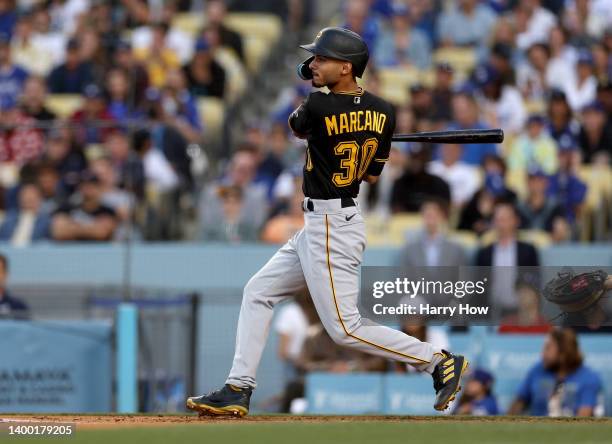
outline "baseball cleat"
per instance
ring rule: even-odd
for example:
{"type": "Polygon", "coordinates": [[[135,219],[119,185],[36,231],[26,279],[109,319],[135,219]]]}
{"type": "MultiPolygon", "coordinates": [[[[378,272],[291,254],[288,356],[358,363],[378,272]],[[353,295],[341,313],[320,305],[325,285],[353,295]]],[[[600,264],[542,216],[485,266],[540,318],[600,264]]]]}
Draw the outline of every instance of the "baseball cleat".
{"type": "Polygon", "coordinates": [[[434,382],[434,388],[436,392],[436,398],[434,408],[439,411],[447,409],[449,404],[454,400],[456,395],[461,390],[460,381],[469,364],[465,357],[460,355],[454,355],[444,350],[442,350],[443,358],[441,362],[436,365],[432,375],[434,382]]]}
{"type": "Polygon", "coordinates": [[[197,411],[201,416],[205,415],[220,416],[235,416],[242,417],[248,414],[250,399],[252,392],[252,388],[240,388],[230,384],[226,384],[219,390],[214,391],[208,394],[197,397],[189,397],[186,402],[186,407],[191,410],[197,411]]]}

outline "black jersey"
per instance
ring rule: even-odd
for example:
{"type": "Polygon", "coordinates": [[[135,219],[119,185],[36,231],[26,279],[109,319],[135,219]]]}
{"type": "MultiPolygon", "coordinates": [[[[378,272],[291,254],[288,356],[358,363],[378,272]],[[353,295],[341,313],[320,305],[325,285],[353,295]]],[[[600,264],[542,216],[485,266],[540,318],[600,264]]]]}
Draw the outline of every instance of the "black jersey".
{"type": "Polygon", "coordinates": [[[377,176],[381,174],[384,164],[388,160],[392,136],[395,128],[395,114],[392,105],[380,98],[365,91],[353,93],[331,93],[313,92],[306,99],[292,114],[289,119],[290,126],[297,133],[306,135],[308,143],[304,171],[303,191],[305,196],[316,199],[332,199],[346,197],[357,197],[362,179],[367,175],[377,176]]]}

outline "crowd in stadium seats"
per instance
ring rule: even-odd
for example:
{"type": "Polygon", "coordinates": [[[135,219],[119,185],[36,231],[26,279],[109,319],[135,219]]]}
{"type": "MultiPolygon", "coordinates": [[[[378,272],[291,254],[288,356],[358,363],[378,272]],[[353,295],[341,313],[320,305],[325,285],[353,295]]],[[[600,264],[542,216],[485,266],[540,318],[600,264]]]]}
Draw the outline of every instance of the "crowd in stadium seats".
{"type": "MultiPolygon", "coordinates": [[[[19,245],[45,240],[162,240],[185,239],[227,242],[282,242],[301,227],[299,207],[303,143],[287,133],[286,117],[312,90],[306,81],[279,88],[279,96],[265,98],[272,107],[268,115],[251,116],[246,129],[219,152],[207,150],[210,140],[219,140],[225,107],[236,104],[265,57],[286,57],[268,53],[285,28],[293,31],[316,16],[315,1],[302,8],[294,2],[187,1],[155,2],[128,0],[117,3],[71,0],[65,2],[4,0],[0,2],[0,166],[2,224],[0,239],[19,245]],[[94,229],[99,219],[109,220],[102,231],[94,229]],[[85,233],[67,222],[82,221],[85,233]]],[[[507,135],[503,145],[457,145],[395,144],[381,180],[374,186],[362,185],[361,203],[369,218],[385,226],[400,213],[418,213],[424,201],[434,196],[451,202],[446,224],[473,248],[491,232],[494,204],[509,200],[518,210],[521,231],[540,232],[542,243],[609,240],[612,215],[612,5],[604,0],[344,0],[336,15],[320,25],[344,25],[362,34],[371,49],[370,64],[362,82],[367,89],[388,99],[397,107],[397,133],[428,130],[502,127],[507,135]]],[[[372,236],[371,243],[402,245],[404,237],[372,236]]]]}

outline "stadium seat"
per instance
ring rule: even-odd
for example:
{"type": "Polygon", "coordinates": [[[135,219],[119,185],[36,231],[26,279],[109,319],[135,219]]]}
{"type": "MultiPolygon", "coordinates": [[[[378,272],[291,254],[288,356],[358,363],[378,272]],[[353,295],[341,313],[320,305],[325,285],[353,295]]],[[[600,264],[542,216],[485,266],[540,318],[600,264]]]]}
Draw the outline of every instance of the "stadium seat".
{"type": "Polygon", "coordinates": [[[171,27],[179,30],[193,37],[202,29],[205,24],[205,17],[203,13],[178,13],[173,16],[171,23],[171,27]]]}
{"type": "Polygon", "coordinates": [[[451,47],[449,48],[441,48],[435,51],[433,55],[433,59],[435,63],[446,62],[450,64],[458,74],[464,76],[473,69],[476,64],[477,59],[475,51],[470,48],[451,47]]]}
{"type": "Polygon", "coordinates": [[[530,243],[540,249],[548,247],[552,243],[552,239],[549,233],[545,231],[541,230],[520,230],[519,233],[519,239],[526,242],[530,243]]]}
{"type": "Polygon", "coordinates": [[[254,36],[247,36],[244,43],[245,51],[246,65],[249,71],[253,73],[258,72],[263,60],[269,55],[270,47],[269,43],[264,39],[254,36]]]}
{"type": "Polygon", "coordinates": [[[226,47],[220,47],[215,54],[215,60],[222,66],[226,73],[226,83],[224,100],[229,104],[234,103],[242,94],[245,90],[247,85],[247,78],[244,67],[233,50],[226,47]]]}
{"type": "Polygon", "coordinates": [[[525,108],[528,114],[542,114],[546,113],[546,103],[542,100],[526,100],[525,103],[525,108]]]}
{"type": "Polygon", "coordinates": [[[67,118],[69,117],[82,106],[83,98],[80,94],[51,94],[46,97],[45,105],[60,118],[67,118]]]}
{"type": "Polygon", "coordinates": [[[409,87],[413,84],[420,81],[421,74],[417,69],[405,68],[381,68],[378,72],[381,88],[381,95],[387,100],[397,105],[404,105],[409,103],[410,98],[409,91],[409,87]]]}
{"type": "Polygon", "coordinates": [[[388,238],[390,245],[401,246],[406,242],[410,234],[418,231],[423,226],[421,214],[417,213],[401,213],[393,216],[390,220],[388,227],[388,238]]]}
{"type": "Polygon", "coordinates": [[[225,20],[225,24],[239,33],[244,36],[257,37],[263,40],[270,47],[279,40],[282,30],[282,23],[278,16],[273,14],[257,13],[229,13],[225,20]]]}
{"type": "Polygon", "coordinates": [[[468,230],[457,230],[451,231],[448,234],[449,239],[456,242],[466,249],[475,249],[478,245],[478,239],[477,235],[473,232],[468,230]]]}
{"type": "Polygon", "coordinates": [[[383,246],[388,245],[387,230],[388,220],[376,213],[371,213],[365,216],[366,232],[366,237],[368,246],[383,246]]]}
{"type": "Polygon", "coordinates": [[[527,190],[527,181],[526,172],[522,169],[512,169],[507,171],[506,178],[506,186],[517,193],[521,198],[525,197],[527,190]]]}
{"type": "Polygon", "coordinates": [[[223,102],[221,99],[209,97],[199,98],[197,102],[198,111],[202,120],[203,127],[205,128],[205,133],[209,139],[217,139],[221,134],[223,126],[225,114],[225,107],[223,102]]]}

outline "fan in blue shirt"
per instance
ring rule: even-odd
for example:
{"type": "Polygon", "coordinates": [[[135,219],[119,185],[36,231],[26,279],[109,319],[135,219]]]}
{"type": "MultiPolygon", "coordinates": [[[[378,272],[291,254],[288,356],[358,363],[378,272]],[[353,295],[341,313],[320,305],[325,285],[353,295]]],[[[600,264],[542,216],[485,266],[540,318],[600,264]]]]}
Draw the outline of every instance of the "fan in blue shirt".
{"type": "Polygon", "coordinates": [[[518,390],[517,397],[510,409],[510,414],[519,414],[524,413],[535,416],[601,416],[603,412],[603,386],[600,376],[594,371],[583,364],[575,333],[570,329],[557,329],[550,332],[546,339],[542,353],[542,360],[530,369],[525,379],[518,390]]]}
{"type": "Polygon", "coordinates": [[[16,102],[21,94],[25,81],[28,77],[27,71],[13,63],[11,59],[10,38],[7,34],[0,33],[0,101],[16,102]]]}
{"type": "Polygon", "coordinates": [[[492,392],[492,388],[494,380],[493,375],[486,370],[478,368],[471,374],[466,386],[463,394],[453,409],[453,414],[467,414],[477,416],[498,415],[499,411],[496,399],[492,392]]]}

